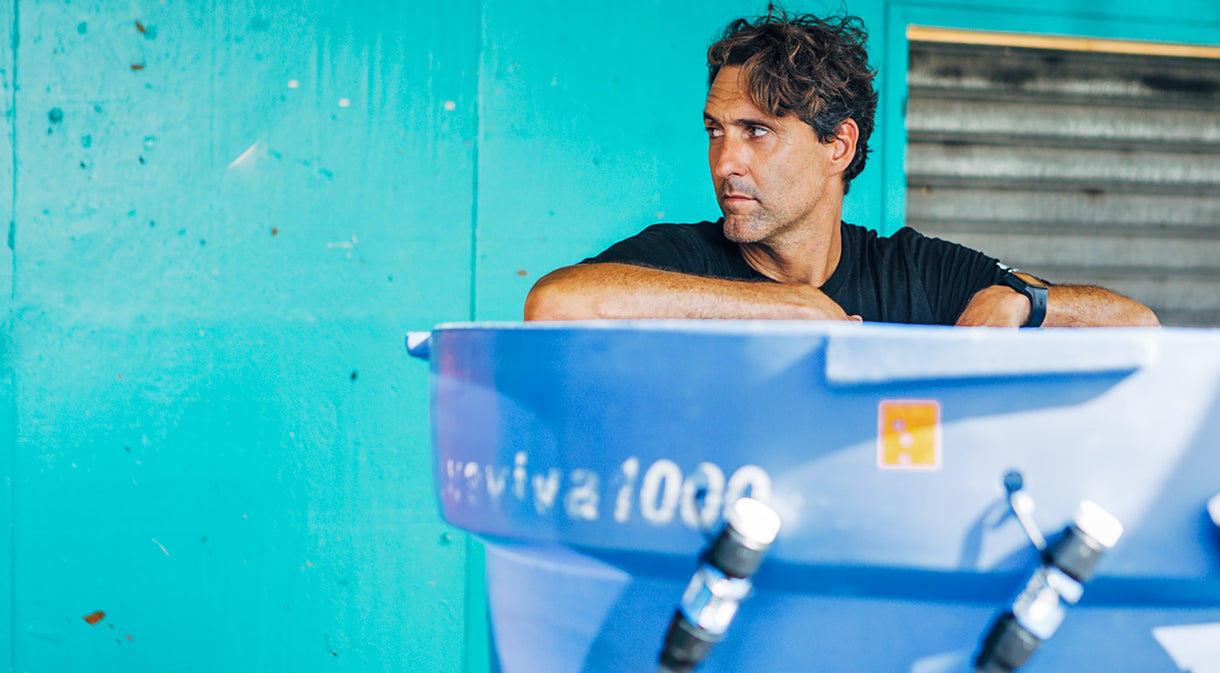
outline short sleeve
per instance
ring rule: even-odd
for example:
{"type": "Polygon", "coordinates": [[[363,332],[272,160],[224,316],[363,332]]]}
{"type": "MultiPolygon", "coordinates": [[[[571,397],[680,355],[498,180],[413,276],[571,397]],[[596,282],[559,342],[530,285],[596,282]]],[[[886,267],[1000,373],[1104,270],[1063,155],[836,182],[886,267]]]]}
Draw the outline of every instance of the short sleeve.
{"type": "Polygon", "coordinates": [[[910,228],[904,228],[895,235],[902,243],[910,264],[924,286],[930,304],[939,324],[953,325],[976,292],[984,288],[1001,283],[1005,272],[999,261],[980,252],[959,244],[923,235],[910,228]]]}

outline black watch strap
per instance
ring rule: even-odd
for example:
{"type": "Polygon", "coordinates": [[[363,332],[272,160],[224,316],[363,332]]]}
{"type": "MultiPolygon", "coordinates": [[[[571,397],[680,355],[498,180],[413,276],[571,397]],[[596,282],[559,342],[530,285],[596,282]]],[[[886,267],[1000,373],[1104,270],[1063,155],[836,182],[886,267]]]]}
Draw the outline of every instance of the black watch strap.
{"type": "Polygon", "coordinates": [[[1031,304],[1030,314],[1023,327],[1038,327],[1042,325],[1046,315],[1048,295],[1048,288],[1044,286],[1031,284],[1017,276],[1014,270],[1008,270],[1003,279],[1005,284],[1028,297],[1031,304]]]}

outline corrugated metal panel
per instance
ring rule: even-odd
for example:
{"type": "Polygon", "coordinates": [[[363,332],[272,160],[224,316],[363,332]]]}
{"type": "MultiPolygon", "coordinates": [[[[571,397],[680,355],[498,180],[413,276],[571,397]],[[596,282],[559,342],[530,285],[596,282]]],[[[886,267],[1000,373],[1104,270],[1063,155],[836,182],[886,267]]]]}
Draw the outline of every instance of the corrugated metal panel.
{"type": "Polygon", "coordinates": [[[1139,299],[1155,310],[1164,324],[1220,326],[1220,108],[1220,59],[1121,54],[911,41],[908,80],[908,224],[928,234],[962,242],[1055,282],[1098,284],[1139,299]]]}

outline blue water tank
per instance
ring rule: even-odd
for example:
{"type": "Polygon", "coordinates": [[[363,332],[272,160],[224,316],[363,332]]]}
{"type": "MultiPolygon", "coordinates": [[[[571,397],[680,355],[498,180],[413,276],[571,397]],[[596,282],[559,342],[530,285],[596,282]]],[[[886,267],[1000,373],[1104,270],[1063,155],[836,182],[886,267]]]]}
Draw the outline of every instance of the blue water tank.
{"type": "Polygon", "coordinates": [[[727,504],[746,494],[770,503],[783,526],[726,638],[702,665],[701,671],[893,671],[931,673],[969,670],[981,637],[1042,560],[1009,508],[1004,475],[1019,473],[1034,507],[1029,520],[1048,535],[1064,529],[1083,500],[1098,504],[1121,522],[1125,531],[1059,629],[1022,671],[1214,671],[1220,661],[1220,547],[1205,505],[1220,489],[1220,331],[1173,329],[1017,330],[748,321],[639,321],[541,324],[449,323],[412,339],[413,351],[429,358],[436,490],[445,519],[486,539],[489,607],[498,667],[507,673],[654,671],[662,638],[706,540],[700,531],[716,526],[727,504]]]}

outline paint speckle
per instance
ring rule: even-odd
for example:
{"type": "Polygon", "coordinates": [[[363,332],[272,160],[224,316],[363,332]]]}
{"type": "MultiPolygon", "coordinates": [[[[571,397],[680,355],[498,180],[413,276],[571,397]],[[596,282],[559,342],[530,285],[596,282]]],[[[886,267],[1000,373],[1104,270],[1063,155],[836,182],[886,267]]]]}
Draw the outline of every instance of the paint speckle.
{"type": "Polygon", "coordinates": [[[446,101],[443,105],[444,111],[454,111],[456,108],[456,103],[453,101],[446,101]]]}
{"type": "Polygon", "coordinates": [[[149,222],[149,227],[151,228],[155,228],[156,224],[155,221],[151,220],[149,222]]]}
{"type": "Polygon", "coordinates": [[[131,453],[131,450],[129,446],[124,446],[124,448],[125,452],[130,453],[131,453]]]}
{"type": "Polygon", "coordinates": [[[350,375],[350,380],[354,382],[358,379],[358,372],[357,370],[353,370],[350,375]]]}
{"type": "Polygon", "coordinates": [[[81,136],[81,144],[83,148],[90,148],[92,144],[92,136],[88,134],[81,136]]]}
{"type": "Polygon", "coordinates": [[[156,540],[155,539],[151,539],[152,542],[157,545],[166,556],[167,556],[171,555],[169,553],[163,545],[156,540]]]}
{"type": "Polygon", "coordinates": [[[199,242],[200,247],[202,247],[206,246],[206,240],[204,239],[200,239],[199,242]]]}
{"type": "Polygon", "coordinates": [[[137,30],[142,34],[146,33],[146,28],[140,21],[136,20],[134,23],[137,30]]]}
{"type": "Polygon", "coordinates": [[[274,228],[274,226],[271,230],[271,235],[274,236],[278,235],[278,228],[274,228]]]}
{"type": "Polygon", "coordinates": [[[81,160],[79,163],[80,168],[83,170],[87,170],[88,167],[85,161],[81,160]]]}
{"type": "Polygon", "coordinates": [[[93,110],[94,108],[95,113],[101,113],[103,108],[99,105],[94,105],[93,110]]]}
{"type": "Polygon", "coordinates": [[[145,158],[141,155],[142,156],[138,156],[138,161],[141,165],[145,165],[147,163],[145,158]]]}
{"type": "Polygon", "coordinates": [[[300,86],[300,81],[296,79],[290,79],[287,83],[287,87],[291,89],[298,89],[300,86]]]}
{"type": "Polygon", "coordinates": [[[49,121],[53,124],[57,124],[62,122],[64,118],[64,114],[61,108],[55,107],[50,110],[48,114],[49,121]]]}
{"type": "Polygon", "coordinates": [[[208,538],[207,536],[203,536],[199,539],[202,544],[206,544],[208,542],[208,538]]]}
{"type": "Polygon", "coordinates": [[[528,272],[527,271],[523,269],[519,269],[515,274],[519,277],[523,277],[528,276],[528,272]]]}
{"type": "Polygon", "coordinates": [[[151,151],[154,149],[156,142],[155,136],[147,136],[143,138],[143,146],[146,151],[151,151]]]}
{"type": "Polygon", "coordinates": [[[141,71],[146,67],[142,62],[137,64],[131,64],[130,67],[132,71],[141,71]]]}
{"type": "Polygon", "coordinates": [[[86,34],[88,30],[87,22],[80,22],[77,26],[77,32],[82,35],[86,34]]]}
{"type": "Polygon", "coordinates": [[[451,533],[446,532],[440,535],[438,542],[440,546],[450,546],[453,542],[453,537],[451,533]]]}
{"type": "Polygon", "coordinates": [[[99,610],[89,614],[83,617],[84,621],[91,625],[95,625],[101,621],[105,617],[105,613],[99,610]]]}
{"type": "Polygon", "coordinates": [[[346,108],[350,107],[351,103],[350,99],[346,98],[341,98],[338,102],[339,107],[346,108]]]}

